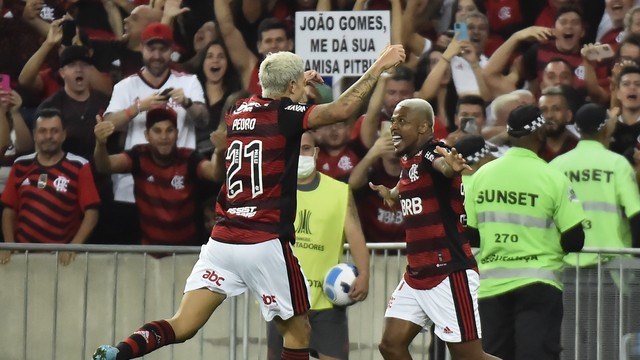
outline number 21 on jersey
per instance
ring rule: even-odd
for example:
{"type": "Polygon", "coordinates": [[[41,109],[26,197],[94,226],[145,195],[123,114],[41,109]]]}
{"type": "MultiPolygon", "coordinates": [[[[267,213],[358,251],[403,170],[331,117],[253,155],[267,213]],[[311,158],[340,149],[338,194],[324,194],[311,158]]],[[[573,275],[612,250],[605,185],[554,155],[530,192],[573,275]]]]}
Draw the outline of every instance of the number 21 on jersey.
{"type": "Polygon", "coordinates": [[[226,175],[227,181],[227,195],[230,200],[244,191],[244,185],[242,179],[238,179],[237,176],[243,166],[250,166],[250,176],[252,195],[252,199],[263,193],[262,168],[262,151],[263,145],[261,140],[254,140],[245,145],[240,140],[234,140],[227,149],[226,159],[229,163],[226,175]]]}

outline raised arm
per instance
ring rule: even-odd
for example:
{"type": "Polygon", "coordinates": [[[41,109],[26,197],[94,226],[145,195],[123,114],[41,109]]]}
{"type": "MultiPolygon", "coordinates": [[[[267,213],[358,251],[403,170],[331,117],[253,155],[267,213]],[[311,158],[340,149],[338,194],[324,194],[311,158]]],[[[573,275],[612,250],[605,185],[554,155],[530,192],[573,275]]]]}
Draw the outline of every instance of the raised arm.
{"type": "Polygon", "coordinates": [[[502,74],[503,70],[507,67],[512,55],[520,43],[527,40],[545,41],[553,35],[552,29],[544,27],[532,26],[515,33],[504,42],[492,55],[482,71],[485,80],[496,96],[514,90],[517,82],[522,76],[521,74],[506,76],[502,74]]]}
{"type": "Polygon", "coordinates": [[[454,37],[449,44],[449,45],[443,53],[441,58],[431,70],[428,75],[417,94],[417,96],[428,101],[436,97],[439,88],[446,71],[450,66],[451,59],[455,56],[460,53],[461,47],[460,42],[454,37]]]}
{"type": "Polygon", "coordinates": [[[349,187],[353,190],[358,190],[367,184],[369,180],[369,170],[384,153],[391,153],[395,151],[391,137],[390,132],[383,132],[368,152],[352,170],[348,180],[349,187]]]}
{"type": "Polygon", "coordinates": [[[379,118],[383,103],[386,84],[390,76],[389,74],[385,72],[380,76],[375,88],[369,100],[367,111],[363,119],[360,131],[360,137],[363,144],[368,149],[372,147],[378,137],[379,123],[379,118]]]}
{"type": "Polygon", "coordinates": [[[9,113],[12,120],[13,128],[16,138],[14,143],[16,154],[24,154],[32,151],[34,146],[33,137],[31,132],[27,126],[23,117],[20,111],[22,104],[22,99],[18,92],[13,89],[9,95],[9,102],[10,106],[9,113]]]}
{"type": "Polygon", "coordinates": [[[608,90],[601,87],[598,81],[596,69],[599,60],[590,61],[587,57],[587,55],[593,48],[595,44],[585,44],[581,50],[582,62],[584,69],[584,80],[587,92],[592,102],[608,105],[610,95],[608,90]]]}
{"type": "Polygon", "coordinates": [[[48,30],[45,40],[25,64],[20,73],[18,79],[19,84],[26,89],[33,92],[38,92],[42,90],[43,86],[42,80],[38,75],[41,68],[49,52],[57,47],[61,42],[63,35],[61,26],[64,19],[57,19],[52,22],[48,30]]]}
{"type": "Polygon", "coordinates": [[[124,154],[109,155],[107,149],[106,143],[109,136],[115,132],[115,126],[111,121],[103,120],[100,115],[96,115],[96,125],[94,129],[94,133],[96,138],[96,142],[94,152],[94,159],[96,170],[101,173],[123,173],[129,171],[129,162],[127,156],[124,154]]]}
{"type": "Polygon", "coordinates": [[[258,59],[248,47],[241,33],[236,27],[233,21],[233,16],[230,7],[229,0],[214,0],[214,6],[216,17],[216,21],[222,38],[227,47],[231,61],[241,75],[243,86],[248,87],[251,77],[251,73],[253,69],[258,62],[258,59]]]}
{"type": "Polygon", "coordinates": [[[27,0],[23,11],[22,20],[26,23],[32,27],[43,37],[47,36],[49,30],[50,24],[48,23],[40,17],[40,12],[44,6],[44,1],[40,0],[27,0]]]}
{"type": "Polygon", "coordinates": [[[402,45],[389,45],[383,51],[379,57],[358,81],[341,94],[339,98],[332,102],[327,104],[322,104],[314,107],[309,114],[308,121],[308,126],[312,128],[342,121],[347,119],[357,111],[367,96],[371,92],[382,72],[399,64],[405,60],[405,53],[402,45]]]}
{"type": "Polygon", "coordinates": [[[457,152],[455,148],[451,148],[450,150],[440,147],[436,147],[436,151],[443,157],[436,158],[433,162],[432,165],[434,169],[440,172],[445,176],[450,178],[457,175],[461,174],[462,170],[466,169],[468,170],[472,170],[470,166],[466,162],[462,156],[462,155],[457,152]]]}
{"type": "Polygon", "coordinates": [[[344,231],[346,239],[349,245],[352,256],[359,273],[349,292],[349,296],[356,301],[361,301],[365,300],[368,294],[369,282],[369,252],[366,246],[365,240],[357,210],[353,196],[349,189],[348,207],[346,217],[344,231]]]}

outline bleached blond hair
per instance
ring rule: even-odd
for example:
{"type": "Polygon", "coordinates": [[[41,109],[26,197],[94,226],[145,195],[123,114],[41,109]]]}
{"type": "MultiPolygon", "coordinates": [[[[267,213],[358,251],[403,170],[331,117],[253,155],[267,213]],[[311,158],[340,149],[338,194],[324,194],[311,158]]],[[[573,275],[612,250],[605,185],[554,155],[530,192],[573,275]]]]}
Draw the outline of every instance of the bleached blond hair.
{"type": "Polygon", "coordinates": [[[419,98],[411,98],[400,101],[396,106],[401,107],[399,106],[411,108],[411,112],[417,112],[418,115],[426,120],[427,124],[433,132],[434,122],[434,114],[433,109],[429,102],[423,99],[419,98]]]}
{"type": "Polygon", "coordinates": [[[288,87],[291,81],[297,81],[304,72],[304,67],[302,57],[290,52],[282,51],[275,53],[271,53],[267,55],[260,65],[258,77],[262,88],[262,96],[270,98],[277,98],[285,95],[288,87]]]}

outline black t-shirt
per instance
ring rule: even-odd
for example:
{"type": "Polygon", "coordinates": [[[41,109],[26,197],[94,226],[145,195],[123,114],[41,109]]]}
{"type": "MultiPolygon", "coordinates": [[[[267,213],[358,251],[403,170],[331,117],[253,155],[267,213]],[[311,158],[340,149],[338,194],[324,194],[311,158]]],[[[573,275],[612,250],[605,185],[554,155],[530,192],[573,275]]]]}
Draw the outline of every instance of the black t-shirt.
{"type": "Polygon", "coordinates": [[[93,58],[94,64],[97,69],[102,72],[108,72],[111,70],[113,61],[118,60],[120,61],[120,67],[123,78],[133,74],[140,70],[143,65],[142,56],[141,52],[133,51],[126,47],[126,43],[120,40],[94,40],[92,43],[92,47],[94,51],[93,58]]]}

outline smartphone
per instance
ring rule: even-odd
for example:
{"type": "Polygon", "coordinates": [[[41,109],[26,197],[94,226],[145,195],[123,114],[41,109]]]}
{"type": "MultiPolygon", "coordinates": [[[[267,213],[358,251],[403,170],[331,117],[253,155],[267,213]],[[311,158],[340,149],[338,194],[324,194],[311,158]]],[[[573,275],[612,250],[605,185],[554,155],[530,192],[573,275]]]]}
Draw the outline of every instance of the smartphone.
{"type": "Polygon", "coordinates": [[[159,95],[165,97],[167,101],[168,100],[170,96],[169,95],[170,92],[173,91],[173,88],[170,87],[163,90],[159,95]]]}
{"type": "Polygon", "coordinates": [[[470,134],[477,134],[479,133],[476,122],[476,118],[472,117],[462,117],[460,121],[460,127],[462,132],[470,134]]]}
{"type": "Polygon", "coordinates": [[[458,22],[454,23],[454,32],[458,34],[457,40],[460,41],[465,41],[469,39],[467,25],[465,22],[458,22]]]}
{"type": "Polygon", "coordinates": [[[11,92],[10,77],[8,74],[0,74],[0,90],[6,92],[11,92]]]}
{"type": "Polygon", "coordinates": [[[66,20],[62,22],[62,31],[63,35],[62,40],[62,45],[68,46],[72,46],[73,39],[76,35],[76,22],[73,20],[66,20]]]}
{"type": "Polygon", "coordinates": [[[614,57],[615,53],[609,44],[599,44],[594,46],[586,52],[586,58],[590,61],[600,61],[614,57]]]}

